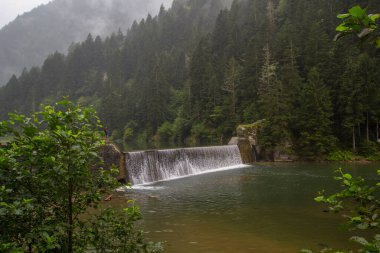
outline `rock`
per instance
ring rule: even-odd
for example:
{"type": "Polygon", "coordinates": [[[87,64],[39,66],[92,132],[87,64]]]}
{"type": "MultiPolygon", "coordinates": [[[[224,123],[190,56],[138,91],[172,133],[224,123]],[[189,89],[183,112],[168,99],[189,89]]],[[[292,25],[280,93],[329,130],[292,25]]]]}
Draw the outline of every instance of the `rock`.
{"type": "Polygon", "coordinates": [[[231,145],[237,145],[240,151],[241,158],[243,163],[246,164],[250,164],[256,161],[253,147],[248,139],[249,138],[246,138],[232,137],[228,144],[231,145]]]}
{"type": "Polygon", "coordinates": [[[239,139],[239,137],[232,137],[228,144],[229,145],[238,145],[239,139]]]}
{"type": "Polygon", "coordinates": [[[249,141],[251,145],[256,145],[259,143],[257,142],[258,134],[259,130],[263,127],[265,123],[265,119],[257,121],[255,123],[243,125],[239,125],[236,130],[237,134],[238,137],[243,138],[247,138],[249,141]]]}
{"type": "Polygon", "coordinates": [[[246,164],[250,164],[254,162],[256,162],[256,158],[253,147],[250,142],[247,138],[239,138],[238,143],[238,145],[243,163],[246,164]]]}
{"type": "Polygon", "coordinates": [[[111,143],[107,143],[107,144],[101,147],[99,151],[99,155],[103,158],[104,163],[102,167],[109,170],[110,169],[114,166],[118,168],[119,172],[118,179],[120,181],[125,181],[127,178],[126,172],[124,164],[124,156],[115,145],[111,143]]]}

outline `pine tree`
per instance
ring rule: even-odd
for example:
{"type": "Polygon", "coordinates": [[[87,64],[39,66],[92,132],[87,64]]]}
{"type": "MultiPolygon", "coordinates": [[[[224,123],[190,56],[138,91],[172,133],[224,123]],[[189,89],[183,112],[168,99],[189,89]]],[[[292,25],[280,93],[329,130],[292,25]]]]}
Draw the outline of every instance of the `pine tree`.
{"type": "Polygon", "coordinates": [[[325,86],[317,69],[313,68],[309,71],[307,82],[304,86],[300,96],[300,106],[297,114],[298,128],[300,135],[297,141],[298,150],[300,154],[306,157],[322,156],[328,153],[334,145],[335,139],[332,133],[332,121],[333,109],[329,89],[325,86]]]}
{"type": "MultiPolygon", "coordinates": [[[[190,106],[192,109],[191,113],[193,119],[198,120],[204,119],[204,117],[208,115],[210,111],[210,104],[212,107],[212,100],[210,92],[209,94],[211,81],[214,75],[211,60],[210,48],[210,44],[209,40],[205,37],[199,44],[193,55],[191,62],[189,75],[190,79],[189,95],[190,99],[190,106]]],[[[215,92],[213,95],[216,96],[215,92]]]]}
{"type": "Polygon", "coordinates": [[[231,58],[228,63],[226,74],[225,81],[222,87],[222,90],[227,92],[231,94],[232,98],[232,112],[234,117],[236,117],[236,93],[238,84],[240,77],[241,66],[239,64],[236,60],[235,58],[231,58]]]}
{"type": "Polygon", "coordinates": [[[340,86],[340,90],[338,98],[338,111],[341,117],[341,124],[343,128],[342,130],[348,131],[350,135],[346,134],[346,136],[352,136],[352,149],[355,153],[357,144],[356,134],[356,127],[360,125],[364,120],[364,113],[365,109],[364,105],[365,93],[363,93],[363,81],[358,73],[358,65],[355,59],[351,58],[347,59],[345,71],[339,80],[340,86]]]}
{"type": "Polygon", "coordinates": [[[290,139],[288,121],[289,123],[289,101],[284,91],[283,84],[277,77],[277,63],[272,61],[269,48],[267,45],[264,49],[264,61],[261,72],[260,83],[258,93],[258,104],[262,116],[266,121],[266,125],[262,134],[261,139],[262,144],[270,148],[274,148],[277,146],[284,146],[288,144],[290,139]]]}

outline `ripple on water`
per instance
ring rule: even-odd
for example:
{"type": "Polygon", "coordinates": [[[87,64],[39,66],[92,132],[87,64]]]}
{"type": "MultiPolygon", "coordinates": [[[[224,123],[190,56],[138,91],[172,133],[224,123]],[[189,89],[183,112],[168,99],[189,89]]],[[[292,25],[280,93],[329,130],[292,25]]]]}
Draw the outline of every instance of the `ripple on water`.
{"type": "MultiPolygon", "coordinates": [[[[165,253],[211,253],[248,252],[285,253],[296,252],[305,247],[319,249],[321,242],[337,248],[345,245],[349,236],[339,229],[340,217],[323,213],[321,207],[312,200],[317,192],[322,189],[333,192],[338,186],[332,178],[333,172],[338,166],[334,164],[295,163],[291,164],[280,164],[256,165],[251,167],[225,171],[147,185],[136,186],[123,191],[127,199],[136,199],[136,204],[140,205],[144,216],[143,225],[144,230],[149,231],[148,240],[165,242],[165,253]]],[[[368,176],[376,173],[377,165],[367,166],[348,168],[354,174],[368,176]]]]}

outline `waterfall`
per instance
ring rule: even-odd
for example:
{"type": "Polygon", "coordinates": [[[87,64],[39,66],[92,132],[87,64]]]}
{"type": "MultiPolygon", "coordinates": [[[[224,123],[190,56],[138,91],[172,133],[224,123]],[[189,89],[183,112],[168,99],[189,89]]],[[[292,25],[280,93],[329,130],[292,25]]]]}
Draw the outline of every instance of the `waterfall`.
{"type": "Polygon", "coordinates": [[[201,147],[193,148],[172,149],[147,151],[131,152],[125,153],[125,166],[131,182],[133,185],[140,184],[144,184],[162,180],[166,180],[188,175],[192,175],[225,167],[234,166],[242,164],[239,148],[235,145],[229,145],[227,146],[201,147]]]}

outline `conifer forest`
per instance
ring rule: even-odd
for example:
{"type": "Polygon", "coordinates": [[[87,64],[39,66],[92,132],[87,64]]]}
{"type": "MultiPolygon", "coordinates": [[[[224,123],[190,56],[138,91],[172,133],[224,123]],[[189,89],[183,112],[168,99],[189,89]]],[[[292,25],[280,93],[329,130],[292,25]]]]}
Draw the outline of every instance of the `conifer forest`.
{"type": "Polygon", "coordinates": [[[359,43],[353,35],[333,42],[338,23],[337,14],[344,13],[354,5],[366,6],[369,13],[377,13],[380,9],[379,1],[283,0],[237,0],[233,1],[209,0],[175,0],[169,9],[162,6],[157,16],[148,15],[145,19],[135,21],[127,31],[120,30],[107,37],[100,37],[89,34],[86,40],[70,45],[67,54],[52,52],[42,65],[26,69],[18,76],[14,75],[0,90],[0,117],[5,120],[9,112],[29,113],[38,110],[41,103],[50,104],[65,97],[84,105],[93,105],[98,112],[103,123],[110,131],[111,139],[125,150],[226,144],[235,135],[238,124],[250,124],[265,118],[265,125],[260,131],[260,144],[269,149],[287,148],[289,152],[305,158],[319,158],[338,150],[345,150],[366,153],[376,150],[379,137],[380,103],[380,50],[365,42],[359,43]]]}

